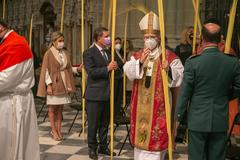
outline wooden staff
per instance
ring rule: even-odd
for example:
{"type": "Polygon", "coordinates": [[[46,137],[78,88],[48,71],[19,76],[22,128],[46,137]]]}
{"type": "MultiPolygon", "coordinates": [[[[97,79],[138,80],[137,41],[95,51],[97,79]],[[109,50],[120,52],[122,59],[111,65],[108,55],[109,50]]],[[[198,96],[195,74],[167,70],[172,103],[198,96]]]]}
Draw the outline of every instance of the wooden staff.
{"type": "Polygon", "coordinates": [[[102,27],[106,26],[105,25],[105,19],[106,5],[106,0],[103,0],[103,4],[102,15],[102,27]]]}
{"type": "Polygon", "coordinates": [[[6,0],[3,0],[3,9],[2,18],[5,19],[5,12],[6,4],[6,0]]]}
{"type": "Polygon", "coordinates": [[[196,4],[195,11],[194,26],[193,42],[193,46],[192,53],[195,54],[196,52],[196,42],[197,32],[197,28],[199,13],[199,0],[196,0],[195,6],[196,4]]]}
{"type": "MultiPolygon", "coordinates": [[[[85,45],[84,40],[84,0],[80,1],[82,2],[81,5],[82,10],[81,13],[81,45],[82,61],[82,94],[86,93],[85,92],[85,85],[86,87],[85,80],[85,71],[83,63],[83,53],[85,49],[84,46],[85,45]]],[[[83,137],[85,134],[85,99],[82,95],[82,125],[83,137]]]]}
{"type": "Polygon", "coordinates": [[[33,23],[33,19],[34,17],[32,13],[31,17],[29,31],[29,47],[32,48],[32,33],[33,23]]]}
{"type": "MultiPolygon", "coordinates": [[[[168,148],[169,160],[172,160],[172,141],[171,124],[171,115],[169,99],[168,81],[168,75],[165,69],[161,69],[162,78],[163,80],[164,98],[166,114],[167,127],[168,137],[168,148]]],[[[162,0],[158,0],[158,6],[159,18],[160,28],[161,46],[162,58],[162,62],[166,61],[165,44],[165,36],[164,19],[163,4],[162,0]]]]}
{"type": "MultiPolygon", "coordinates": [[[[111,73],[111,88],[110,105],[110,133],[111,139],[110,144],[111,156],[111,160],[113,159],[113,148],[114,150],[113,142],[113,138],[114,134],[113,136],[114,119],[114,70],[112,70],[111,73]]],[[[112,32],[111,36],[112,40],[111,53],[111,57],[112,61],[114,61],[114,57],[115,53],[114,55],[115,38],[115,33],[116,11],[116,1],[118,0],[112,0],[112,15],[113,13],[112,18],[112,32]]]]}
{"type": "Polygon", "coordinates": [[[224,52],[225,54],[229,54],[231,46],[232,36],[234,27],[236,12],[238,1],[239,0],[234,0],[231,8],[229,18],[229,22],[228,26],[227,35],[225,47],[225,51],[224,52]]]}
{"type": "Polygon", "coordinates": [[[63,29],[64,25],[63,27],[64,22],[64,18],[65,4],[65,0],[62,0],[62,5],[61,18],[61,22],[60,31],[62,34],[63,31],[63,29]]]}
{"type": "MultiPolygon", "coordinates": [[[[125,24],[124,39],[124,55],[123,56],[124,60],[128,59],[126,57],[126,50],[127,38],[127,34],[128,20],[128,12],[126,13],[125,24]]],[[[127,106],[126,105],[126,76],[127,75],[123,74],[123,107],[127,106]]]]}
{"type": "Polygon", "coordinates": [[[113,8],[112,10],[113,6],[113,4],[112,0],[110,0],[110,4],[108,18],[108,28],[110,32],[111,19],[112,13],[113,8]]]}

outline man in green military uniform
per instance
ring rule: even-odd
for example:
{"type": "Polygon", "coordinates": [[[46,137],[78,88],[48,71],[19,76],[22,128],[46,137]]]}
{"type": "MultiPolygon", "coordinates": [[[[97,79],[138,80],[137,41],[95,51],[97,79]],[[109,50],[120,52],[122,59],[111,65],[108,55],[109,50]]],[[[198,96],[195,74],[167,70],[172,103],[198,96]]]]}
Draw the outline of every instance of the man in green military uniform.
{"type": "Polygon", "coordinates": [[[203,26],[201,38],[201,46],[202,50],[200,55],[194,56],[190,58],[186,61],[183,81],[181,90],[176,109],[177,120],[180,121],[185,115],[189,103],[189,106],[187,114],[189,131],[188,134],[189,146],[188,148],[189,160],[225,160],[225,149],[227,137],[228,123],[228,103],[229,99],[233,94],[239,97],[240,89],[240,67],[237,58],[222,53],[218,50],[217,45],[220,41],[221,37],[221,29],[219,25],[212,23],[208,23],[203,26]]]}

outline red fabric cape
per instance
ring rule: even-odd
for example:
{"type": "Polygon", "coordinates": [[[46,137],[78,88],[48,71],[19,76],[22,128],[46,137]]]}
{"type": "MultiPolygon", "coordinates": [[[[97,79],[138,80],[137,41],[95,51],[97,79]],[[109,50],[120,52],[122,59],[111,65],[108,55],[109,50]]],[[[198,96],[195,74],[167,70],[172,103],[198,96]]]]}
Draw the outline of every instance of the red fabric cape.
{"type": "Polygon", "coordinates": [[[24,61],[33,58],[32,53],[27,42],[24,37],[23,37],[19,35],[15,32],[13,31],[6,37],[0,45],[0,72],[8,68],[20,63],[24,61]]]}

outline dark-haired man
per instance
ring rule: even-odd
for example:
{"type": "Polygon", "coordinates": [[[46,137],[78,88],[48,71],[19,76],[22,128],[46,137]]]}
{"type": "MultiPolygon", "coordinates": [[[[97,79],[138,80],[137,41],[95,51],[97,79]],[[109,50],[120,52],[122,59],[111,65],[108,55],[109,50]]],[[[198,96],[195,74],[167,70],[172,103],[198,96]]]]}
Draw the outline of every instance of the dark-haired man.
{"type": "Polygon", "coordinates": [[[109,155],[111,154],[108,148],[107,141],[108,128],[109,124],[110,110],[109,104],[110,96],[110,87],[109,74],[112,70],[116,70],[118,67],[117,62],[111,61],[111,57],[109,53],[105,48],[111,44],[108,29],[101,27],[95,30],[93,37],[95,42],[93,46],[84,51],[83,56],[84,66],[88,75],[86,91],[85,90],[86,108],[88,119],[88,137],[89,157],[92,159],[98,159],[97,152],[97,147],[98,149],[98,153],[109,155]],[[97,138],[96,140],[97,131],[99,136],[99,148],[98,148],[97,138]]]}
{"type": "Polygon", "coordinates": [[[183,118],[185,113],[187,104],[189,103],[188,114],[188,126],[189,130],[188,134],[189,142],[188,152],[189,156],[189,160],[225,160],[225,149],[227,137],[228,125],[228,102],[233,93],[239,97],[240,89],[240,69],[238,60],[234,57],[230,55],[225,55],[218,50],[218,44],[221,39],[221,29],[219,25],[212,23],[207,23],[203,26],[201,40],[202,53],[198,55],[194,56],[187,60],[185,64],[184,77],[180,94],[176,108],[176,114],[179,121],[183,118]]]}
{"type": "Polygon", "coordinates": [[[33,56],[28,44],[24,37],[21,36],[12,30],[9,29],[6,23],[2,20],[0,20],[0,114],[1,112],[0,121],[0,144],[1,148],[0,151],[0,155],[2,160],[39,160],[40,158],[38,138],[37,125],[37,121],[33,95],[31,89],[34,84],[34,73],[33,56]]]}

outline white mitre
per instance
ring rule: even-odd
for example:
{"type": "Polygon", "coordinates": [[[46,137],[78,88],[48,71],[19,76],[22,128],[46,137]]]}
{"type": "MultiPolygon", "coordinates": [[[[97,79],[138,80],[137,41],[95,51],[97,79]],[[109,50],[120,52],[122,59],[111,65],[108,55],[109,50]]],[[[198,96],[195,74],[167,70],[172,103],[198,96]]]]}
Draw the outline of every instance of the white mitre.
{"type": "Polygon", "coordinates": [[[142,18],[139,24],[140,30],[145,34],[158,34],[160,33],[159,29],[160,31],[159,24],[159,18],[156,14],[151,11],[142,18]]]}

